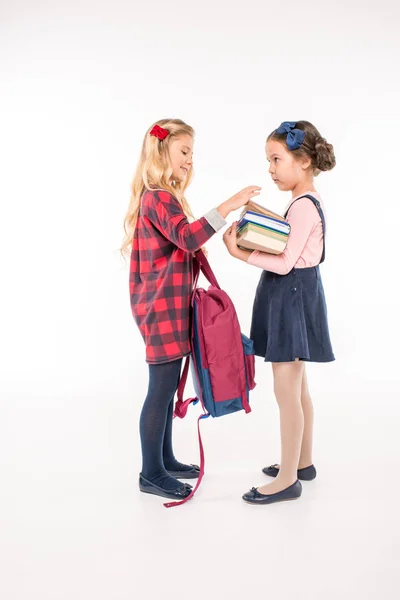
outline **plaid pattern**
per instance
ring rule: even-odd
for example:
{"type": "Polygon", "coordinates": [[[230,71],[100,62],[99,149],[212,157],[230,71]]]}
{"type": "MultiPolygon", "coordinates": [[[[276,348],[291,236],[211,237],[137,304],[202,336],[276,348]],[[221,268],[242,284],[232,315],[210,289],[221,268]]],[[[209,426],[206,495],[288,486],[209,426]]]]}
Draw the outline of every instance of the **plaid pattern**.
{"type": "Polygon", "coordinates": [[[170,362],[190,354],[190,305],[193,283],[192,265],[193,254],[216,232],[204,216],[193,223],[189,223],[178,200],[167,191],[159,190],[148,190],[142,195],[140,212],[133,240],[130,265],[130,293],[132,313],[146,344],[146,361],[151,364],[170,362]]]}

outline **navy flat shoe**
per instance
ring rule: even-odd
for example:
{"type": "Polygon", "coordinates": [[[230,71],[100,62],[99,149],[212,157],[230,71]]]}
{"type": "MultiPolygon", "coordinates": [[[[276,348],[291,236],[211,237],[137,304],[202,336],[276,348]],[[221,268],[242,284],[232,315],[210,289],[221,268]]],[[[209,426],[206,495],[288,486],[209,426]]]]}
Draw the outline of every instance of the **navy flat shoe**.
{"type": "Polygon", "coordinates": [[[168,474],[177,479],[195,479],[199,477],[200,473],[200,467],[196,465],[189,465],[193,468],[191,470],[183,471],[173,471],[167,470],[168,474]]]}
{"type": "Polygon", "coordinates": [[[270,504],[283,501],[296,499],[300,497],[302,492],[302,486],[299,480],[296,480],[296,482],[287,488],[279,492],[272,494],[265,495],[260,493],[257,488],[253,488],[242,497],[247,503],[256,504],[270,504]]]}
{"type": "Polygon", "coordinates": [[[139,485],[140,491],[146,493],[161,496],[170,499],[177,500],[181,500],[188,497],[192,491],[192,486],[185,483],[175,490],[167,490],[151,482],[144,477],[141,473],[139,476],[139,485]]]}
{"type": "MultiPolygon", "coordinates": [[[[316,478],[317,472],[315,467],[313,464],[308,467],[302,468],[303,469],[298,469],[297,474],[299,480],[310,481],[316,478]]],[[[267,475],[272,477],[276,477],[279,472],[279,468],[273,465],[262,469],[263,473],[267,475]]]]}

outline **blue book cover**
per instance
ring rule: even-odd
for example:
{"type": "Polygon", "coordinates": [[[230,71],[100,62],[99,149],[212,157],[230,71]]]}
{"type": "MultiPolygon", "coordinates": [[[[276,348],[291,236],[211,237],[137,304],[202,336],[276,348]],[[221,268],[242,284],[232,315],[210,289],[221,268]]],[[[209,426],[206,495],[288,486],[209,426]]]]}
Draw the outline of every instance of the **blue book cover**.
{"type": "MultiPolygon", "coordinates": [[[[246,215],[250,215],[247,213],[239,220],[237,227],[242,228],[249,223],[256,224],[269,230],[280,233],[287,236],[290,232],[290,224],[283,222],[277,222],[277,225],[274,224],[273,220],[265,219],[261,223],[259,219],[246,218],[246,215]]],[[[260,215],[256,215],[257,217],[260,215]]]]}
{"type": "Polygon", "coordinates": [[[284,220],[280,220],[249,211],[245,212],[242,218],[246,221],[268,226],[275,229],[275,228],[280,231],[286,232],[290,232],[290,227],[289,223],[284,220]]]}

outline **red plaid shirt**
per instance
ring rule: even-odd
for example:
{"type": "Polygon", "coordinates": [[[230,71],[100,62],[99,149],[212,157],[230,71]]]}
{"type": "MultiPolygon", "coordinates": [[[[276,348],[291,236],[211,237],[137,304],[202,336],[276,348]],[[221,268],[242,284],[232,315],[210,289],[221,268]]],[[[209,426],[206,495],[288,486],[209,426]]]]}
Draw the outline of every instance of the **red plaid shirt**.
{"type": "Polygon", "coordinates": [[[148,190],[142,195],[141,206],[133,240],[130,267],[130,293],[132,313],[146,344],[146,361],[152,364],[170,362],[190,354],[190,305],[193,283],[192,269],[193,255],[216,231],[204,217],[192,223],[189,223],[178,200],[168,192],[163,190],[148,190]]]}

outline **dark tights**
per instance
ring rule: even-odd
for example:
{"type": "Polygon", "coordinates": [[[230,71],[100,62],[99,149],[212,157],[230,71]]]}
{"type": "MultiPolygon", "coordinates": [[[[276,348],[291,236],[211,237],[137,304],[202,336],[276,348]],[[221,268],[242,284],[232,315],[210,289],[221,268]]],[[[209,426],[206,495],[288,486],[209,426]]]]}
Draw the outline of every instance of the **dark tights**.
{"type": "Polygon", "coordinates": [[[142,467],[142,473],[144,477],[157,485],[169,490],[177,489],[182,483],[168,474],[166,470],[183,471],[191,469],[191,467],[178,462],[175,458],[172,445],[172,429],[174,398],[179,381],[182,363],[182,358],[172,362],[155,365],[149,365],[149,383],[148,392],[142,410],[140,420],[140,432],[143,462],[142,467]]]}

